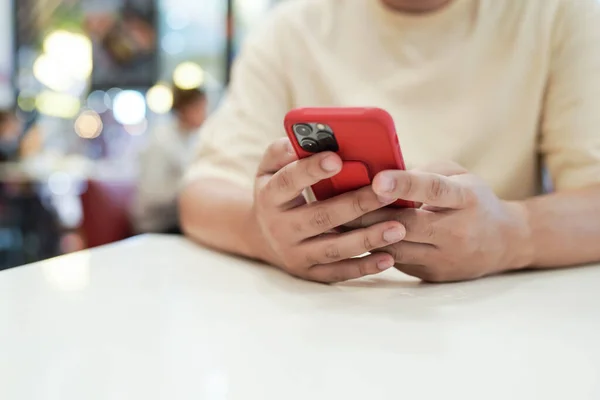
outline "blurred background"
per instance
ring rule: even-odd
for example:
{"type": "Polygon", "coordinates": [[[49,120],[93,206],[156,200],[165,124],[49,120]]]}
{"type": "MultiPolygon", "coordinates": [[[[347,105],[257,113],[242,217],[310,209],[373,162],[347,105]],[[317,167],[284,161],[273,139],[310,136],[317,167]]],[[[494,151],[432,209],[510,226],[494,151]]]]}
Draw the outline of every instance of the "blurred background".
{"type": "Polygon", "coordinates": [[[245,35],[278,0],[0,0],[0,270],[58,255],[113,242],[134,235],[136,208],[149,202],[139,198],[140,175],[152,181],[170,167],[159,160],[160,154],[148,152],[144,163],[139,160],[162,126],[185,126],[187,132],[198,128],[202,119],[185,117],[184,108],[195,101],[210,114],[218,104],[228,81],[230,66],[245,35]]]}

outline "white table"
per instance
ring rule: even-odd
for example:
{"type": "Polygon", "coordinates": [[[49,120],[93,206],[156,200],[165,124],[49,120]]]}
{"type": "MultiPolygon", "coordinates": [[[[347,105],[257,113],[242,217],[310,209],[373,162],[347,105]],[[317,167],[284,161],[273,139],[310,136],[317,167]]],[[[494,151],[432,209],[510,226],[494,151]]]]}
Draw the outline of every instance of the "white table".
{"type": "Polygon", "coordinates": [[[205,399],[209,400],[416,399],[600,399],[600,266],[549,272],[513,274],[469,283],[446,285],[424,285],[393,270],[375,278],[333,286],[320,285],[296,280],[268,267],[208,251],[177,237],[147,236],[92,251],[80,253],[0,273],[0,400],[101,400],[205,399]]]}

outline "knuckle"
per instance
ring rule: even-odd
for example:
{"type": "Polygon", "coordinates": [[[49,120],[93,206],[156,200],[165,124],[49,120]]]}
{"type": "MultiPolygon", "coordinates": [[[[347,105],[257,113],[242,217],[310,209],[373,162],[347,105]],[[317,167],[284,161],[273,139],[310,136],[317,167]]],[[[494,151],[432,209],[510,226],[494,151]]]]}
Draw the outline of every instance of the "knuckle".
{"type": "Polygon", "coordinates": [[[325,256],[327,260],[332,261],[337,261],[341,259],[341,255],[340,250],[338,246],[334,244],[330,245],[325,248],[325,256]]]}
{"type": "Polygon", "coordinates": [[[448,185],[444,182],[442,178],[438,177],[434,177],[431,181],[428,188],[426,196],[429,201],[436,201],[444,197],[447,193],[448,189],[448,185]]]}
{"type": "Polygon", "coordinates": [[[364,271],[368,271],[368,267],[364,266],[362,268],[360,263],[356,264],[348,267],[347,274],[347,276],[344,276],[343,280],[354,279],[359,278],[363,276],[368,275],[368,272],[362,272],[364,267],[364,271]]]}
{"type": "Polygon", "coordinates": [[[402,196],[408,196],[412,195],[415,189],[415,187],[413,179],[411,176],[408,176],[407,179],[404,179],[402,185],[400,185],[399,190],[399,194],[402,196]]]}
{"type": "Polygon", "coordinates": [[[332,219],[330,211],[323,207],[315,208],[313,215],[310,220],[311,225],[316,228],[325,230],[333,227],[332,219]]]}
{"type": "Polygon", "coordinates": [[[376,248],[376,247],[370,237],[369,234],[365,233],[363,236],[362,247],[363,245],[363,250],[366,252],[368,252],[376,248]]]}
{"type": "Polygon", "coordinates": [[[280,190],[288,190],[292,188],[293,188],[294,183],[292,174],[289,168],[285,167],[285,168],[281,169],[278,175],[278,178],[275,180],[277,189],[280,190]]]}
{"type": "Polygon", "coordinates": [[[361,276],[365,276],[370,274],[369,261],[363,258],[363,259],[358,262],[356,267],[357,269],[357,273],[361,276]]]}
{"type": "Polygon", "coordinates": [[[341,271],[336,271],[332,273],[332,274],[329,281],[332,282],[342,282],[347,280],[351,278],[345,276],[341,271]]]}
{"type": "Polygon", "coordinates": [[[304,258],[305,264],[307,266],[311,267],[319,264],[319,262],[310,254],[306,254],[304,258]]]}
{"type": "Polygon", "coordinates": [[[354,214],[358,216],[362,216],[370,211],[370,209],[367,204],[367,202],[364,196],[360,193],[356,193],[353,197],[352,199],[352,203],[354,214]]]}

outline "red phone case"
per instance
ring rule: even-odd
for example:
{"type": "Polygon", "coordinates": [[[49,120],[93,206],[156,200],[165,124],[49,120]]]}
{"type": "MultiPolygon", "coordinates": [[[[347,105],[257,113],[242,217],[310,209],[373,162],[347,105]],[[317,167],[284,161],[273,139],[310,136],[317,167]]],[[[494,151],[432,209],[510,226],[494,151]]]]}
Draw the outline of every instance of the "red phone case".
{"type": "MultiPolygon", "coordinates": [[[[316,123],[328,125],[333,131],[338,143],[339,149],[337,153],[345,163],[341,172],[334,177],[315,184],[312,189],[317,200],[323,200],[370,185],[374,177],[380,172],[386,170],[404,170],[405,166],[392,117],[384,110],[377,108],[300,108],[291,111],[286,115],[284,123],[287,134],[290,139],[299,158],[309,157],[314,154],[302,149],[295,136],[293,128],[296,124],[316,123]]],[[[413,202],[399,200],[392,206],[399,207],[415,207],[413,202]]]]}

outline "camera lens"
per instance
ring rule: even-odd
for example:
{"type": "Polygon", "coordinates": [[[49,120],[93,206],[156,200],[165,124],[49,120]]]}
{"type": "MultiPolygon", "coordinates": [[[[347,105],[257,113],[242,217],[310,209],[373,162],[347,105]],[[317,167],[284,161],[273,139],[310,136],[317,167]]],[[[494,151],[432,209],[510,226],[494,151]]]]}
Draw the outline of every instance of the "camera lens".
{"type": "Polygon", "coordinates": [[[312,128],[310,125],[304,124],[298,124],[294,126],[294,131],[297,135],[302,136],[309,136],[312,132],[312,128]]]}
{"type": "Polygon", "coordinates": [[[322,131],[317,133],[317,138],[323,151],[331,151],[335,152],[339,150],[338,144],[335,138],[331,132],[322,131]]]}
{"type": "Polygon", "coordinates": [[[312,153],[316,153],[318,152],[320,147],[318,142],[313,139],[308,138],[301,141],[301,147],[306,151],[312,153]]]}

